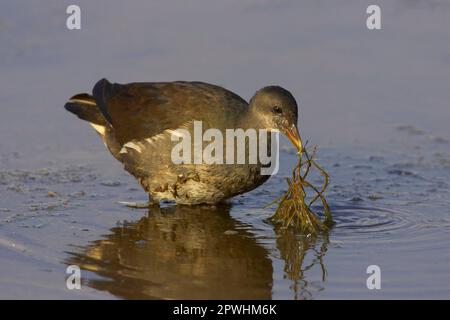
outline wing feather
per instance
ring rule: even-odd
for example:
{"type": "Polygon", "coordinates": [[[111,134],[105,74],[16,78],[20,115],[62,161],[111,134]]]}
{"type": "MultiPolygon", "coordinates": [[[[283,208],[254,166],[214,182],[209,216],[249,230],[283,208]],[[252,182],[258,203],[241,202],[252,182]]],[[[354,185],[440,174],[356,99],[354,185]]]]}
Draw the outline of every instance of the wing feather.
{"type": "Polygon", "coordinates": [[[93,95],[98,106],[103,115],[112,126],[117,140],[122,145],[131,141],[140,141],[163,134],[167,130],[173,130],[182,126],[186,123],[196,120],[205,122],[214,127],[218,127],[225,122],[232,122],[235,114],[245,109],[248,105],[246,101],[237,95],[221,87],[201,82],[184,82],[180,81],[174,82],[114,84],[103,78],[94,86],[93,95]]]}

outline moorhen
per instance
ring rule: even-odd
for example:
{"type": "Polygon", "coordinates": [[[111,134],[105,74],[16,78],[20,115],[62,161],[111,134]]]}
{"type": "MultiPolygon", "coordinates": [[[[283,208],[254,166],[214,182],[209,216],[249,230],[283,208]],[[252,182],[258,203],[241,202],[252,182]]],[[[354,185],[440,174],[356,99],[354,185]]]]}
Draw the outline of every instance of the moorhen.
{"type": "MultiPolygon", "coordinates": [[[[247,192],[263,184],[271,175],[263,175],[261,171],[264,166],[258,159],[256,163],[197,163],[191,164],[187,163],[175,164],[172,158],[173,146],[173,134],[181,129],[194,134],[193,123],[201,121],[204,129],[215,128],[223,132],[229,129],[265,129],[269,132],[280,131],[287,136],[300,152],[302,145],[297,126],[298,113],[296,100],[289,91],[278,86],[269,86],[258,90],[248,103],[235,93],[216,85],[200,82],[187,82],[183,81],[118,84],[113,84],[103,78],[94,86],[92,94],[81,93],[74,96],[66,103],[65,108],[83,120],[88,121],[101,137],[106,146],[115,158],[124,164],[125,169],[135,177],[149,195],[150,204],[159,204],[161,200],[174,201],[179,204],[193,205],[198,204],[214,204],[239,194],[247,192]]],[[[269,144],[273,144],[271,134],[267,134],[269,144]]],[[[250,149],[246,140],[246,152],[250,149]]]]}

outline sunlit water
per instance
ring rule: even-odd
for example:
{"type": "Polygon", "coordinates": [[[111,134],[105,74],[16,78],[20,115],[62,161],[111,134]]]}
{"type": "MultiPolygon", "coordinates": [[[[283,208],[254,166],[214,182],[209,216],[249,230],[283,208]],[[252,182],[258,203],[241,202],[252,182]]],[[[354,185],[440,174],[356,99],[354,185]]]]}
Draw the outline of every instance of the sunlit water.
{"type": "MultiPolygon", "coordinates": [[[[361,147],[360,153],[349,150],[320,149],[320,160],[332,177],[328,198],[337,225],[328,233],[313,237],[284,230],[267,222],[274,208],[263,208],[287,188],[283,179],[295,161],[294,156],[283,152],[283,171],[257,190],[216,207],[188,207],[164,206],[160,209],[134,210],[118,205],[117,200],[145,200],[145,196],[134,181],[117,167],[116,176],[104,171],[93,156],[89,164],[37,170],[1,170],[0,185],[2,197],[1,246],[3,296],[35,295],[104,297],[106,293],[122,298],[277,298],[296,299],[325,298],[389,298],[448,297],[450,255],[447,247],[450,240],[449,189],[449,164],[442,154],[423,150],[394,155],[381,151],[365,150],[361,147]],[[80,265],[83,271],[83,285],[89,289],[74,293],[64,289],[65,265],[80,265]],[[366,288],[366,268],[373,264],[380,266],[382,273],[382,289],[376,293],[366,288]],[[35,288],[25,293],[20,290],[31,285],[35,288]]],[[[430,143],[431,149],[445,145],[430,143]]],[[[6,167],[12,159],[4,158],[6,167]]]]}
{"type": "Polygon", "coordinates": [[[81,4],[91,14],[86,18],[85,33],[68,33],[63,28],[65,6],[34,7],[25,3],[0,5],[0,28],[2,64],[0,78],[0,297],[25,298],[246,298],[275,299],[378,298],[450,298],[450,168],[449,93],[450,74],[449,7],[440,1],[384,2],[384,33],[369,34],[361,26],[365,4],[350,1],[344,6],[334,7],[324,2],[288,2],[278,6],[245,4],[237,13],[231,5],[215,7],[204,4],[200,13],[194,4],[178,10],[167,5],[150,6],[138,0],[126,8],[121,4],[81,4]],[[249,98],[258,87],[275,82],[287,87],[302,101],[299,125],[304,138],[319,146],[318,159],[332,177],[327,196],[336,224],[329,232],[314,237],[283,230],[267,222],[275,208],[263,208],[286,190],[285,178],[297,161],[284,140],[280,172],[260,188],[217,207],[169,207],[136,210],[121,206],[117,201],[143,201],[147,198],[139,186],[105,150],[100,140],[90,128],[62,110],[63,102],[73,93],[89,89],[96,80],[106,75],[113,81],[195,79],[219,83],[249,98]],[[67,290],[65,267],[75,264],[82,268],[82,290],[67,290]],[[367,266],[378,265],[381,269],[381,290],[367,290],[367,266]],[[125,9],[133,13],[133,19],[118,19],[125,9]],[[113,34],[131,29],[129,38],[118,38],[113,34]],[[198,37],[208,23],[210,33],[198,37]],[[235,16],[231,27],[225,13],[235,16]],[[183,27],[166,26],[172,20],[183,27]]]}

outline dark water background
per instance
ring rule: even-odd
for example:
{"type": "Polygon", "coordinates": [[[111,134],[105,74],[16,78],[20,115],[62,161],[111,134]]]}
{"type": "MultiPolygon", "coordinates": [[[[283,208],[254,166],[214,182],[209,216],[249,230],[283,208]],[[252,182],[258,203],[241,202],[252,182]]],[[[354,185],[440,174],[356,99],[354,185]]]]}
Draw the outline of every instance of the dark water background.
{"type": "Polygon", "coordinates": [[[147,1],[79,1],[82,11],[82,31],[65,30],[65,8],[70,2],[46,1],[38,5],[32,1],[9,1],[0,3],[0,298],[272,298],[276,299],[371,298],[450,298],[450,64],[450,4],[446,1],[377,1],[382,9],[382,31],[368,31],[365,26],[365,10],[371,2],[359,1],[182,1],[151,2],[147,1]],[[311,238],[281,230],[266,222],[274,210],[262,208],[285,190],[284,176],[288,175],[296,160],[284,139],[280,173],[256,190],[217,207],[164,207],[159,210],[133,210],[119,205],[117,201],[139,201],[147,198],[138,185],[107,152],[94,130],[63,110],[64,101],[75,93],[89,90],[102,76],[118,82],[178,80],[199,80],[220,84],[248,99],[259,87],[276,83],[289,89],[300,101],[299,127],[304,138],[319,146],[319,161],[332,176],[328,197],[337,224],[329,233],[311,238]],[[66,290],[64,269],[72,263],[82,266],[83,290],[66,290]],[[382,290],[366,289],[366,266],[379,264],[382,274],[382,290]]]}

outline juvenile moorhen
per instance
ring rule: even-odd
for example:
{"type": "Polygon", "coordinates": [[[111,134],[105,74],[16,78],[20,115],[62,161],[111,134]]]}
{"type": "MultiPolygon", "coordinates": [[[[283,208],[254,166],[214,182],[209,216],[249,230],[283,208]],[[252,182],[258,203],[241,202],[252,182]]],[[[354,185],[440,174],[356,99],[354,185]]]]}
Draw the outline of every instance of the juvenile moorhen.
{"type": "Polygon", "coordinates": [[[255,164],[174,164],[171,158],[171,154],[174,143],[171,136],[175,130],[183,128],[192,133],[194,121],[202,121],[204,130],[215,127],[223,132],[227,129],[265,129],[269,131],[278,130],[285,134],[298,149],[302,148],[297,126],[298,113],[295,99],[290,92],[278,86],[270,86],[260,89],[251,99],[249,103],[234,93],[219,86],[201,82],[165,82],[114,84],[103,78],[94,86],[92,95],[84,93],[75,95],[66,103],[65,108],[90,124],[98,132],[106,146],[115,158],[124,164],[125,169],[137,179],[149,195],[151,203],[158,204],[162,200],[174,201],[179,204],[191,205],[204,203],[213,204],[242,193],[248,192],[264,183],[270,176],[261,174],[262,165],[259,161],[255,164]]]}

